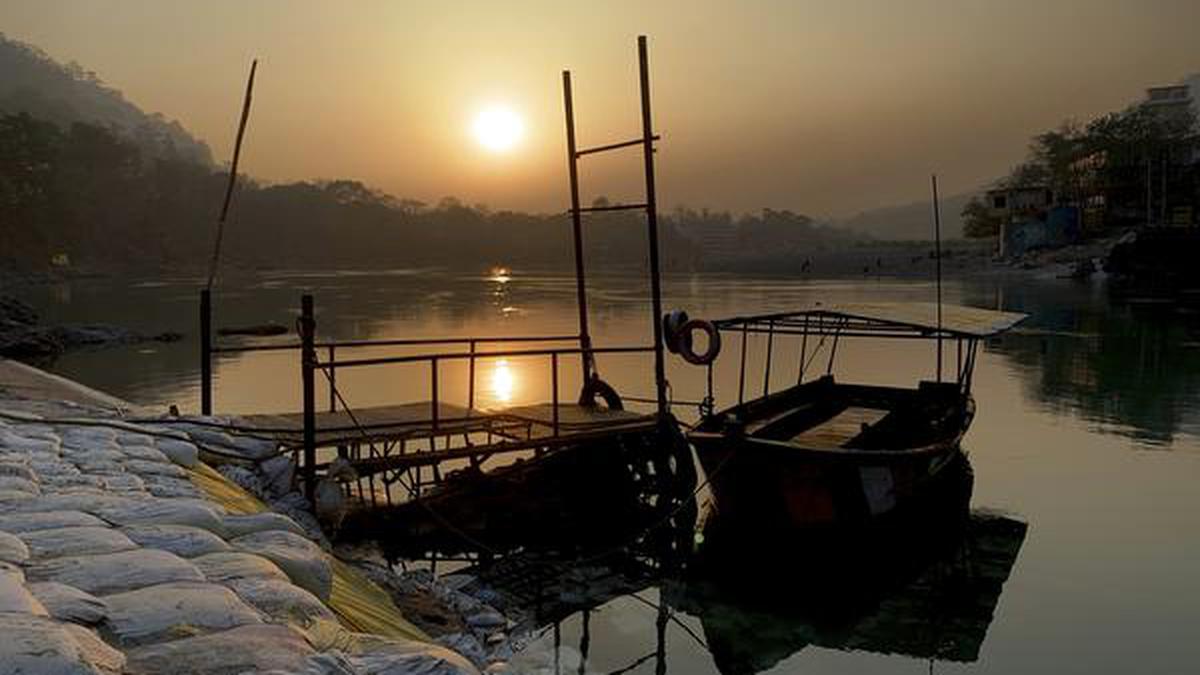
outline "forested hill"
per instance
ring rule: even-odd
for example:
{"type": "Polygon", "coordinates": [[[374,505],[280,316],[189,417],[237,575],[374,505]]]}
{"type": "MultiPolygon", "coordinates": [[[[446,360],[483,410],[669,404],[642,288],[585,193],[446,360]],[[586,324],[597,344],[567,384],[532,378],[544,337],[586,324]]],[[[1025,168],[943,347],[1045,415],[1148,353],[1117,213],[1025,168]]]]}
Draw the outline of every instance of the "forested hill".
{"type": "MultiPolygon", "coordinates": [[[[227,171],[213,164],[208,147],[176,123],[147,114],[79,66],[60,66],[35,47],[0,38],[0,263],[0,268],[38,272],[67,261],[73,270],[117,273],[200,272],[210,254],[227,171]]],[[[354,180],[268,184],[240,175],[221,255],[223,268],[444,267],[478,271],[493,265],[570,269],[573,261],[570,220],[562,213],[536,214],[494,210],[447,197],[434,204],[396,197],[354,180]]],[[[781,269],[798,268],[812,252],[851,245],[857,236],[844,229],[819,225],[801,214],[769,209],[743,216],[681,208],[659,217],[662,260],[665,269],[760,269],[765,263],[781,269]]],[[[645,266],[646,232],[643,215],[629,211],[593,214],[584,235],[589,268],[597,271],[645,266]]]]}
{"type": "Polygon", "coordinates": [[[107,86],[92,72],[75,63],[64,65],[55,61],[36,47],[10,39],[0,34],[0,113],[26,112],[33,116],[63,126],[76,122],[84,122],[112,129],[150,155],[174,154],[196,163],[212,165],[212,156],[208,145],[192,137],[180,124],[157,113],[147,113],[124,98],[120,91],[107,86]]]}

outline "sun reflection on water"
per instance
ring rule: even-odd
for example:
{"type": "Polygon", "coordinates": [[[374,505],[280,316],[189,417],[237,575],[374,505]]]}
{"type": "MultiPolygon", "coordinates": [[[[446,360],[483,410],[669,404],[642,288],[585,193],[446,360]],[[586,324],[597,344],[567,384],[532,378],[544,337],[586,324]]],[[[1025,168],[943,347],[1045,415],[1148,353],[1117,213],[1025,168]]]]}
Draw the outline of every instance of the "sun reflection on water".
{"type": "Polygon", "coordinates": [[[501,359],[496,363],[492,372],[490,386],[492,396],[497,403],[504,404],[510,404],[513,399],[516,383],[513,371],[507,360],[501,359]]]}

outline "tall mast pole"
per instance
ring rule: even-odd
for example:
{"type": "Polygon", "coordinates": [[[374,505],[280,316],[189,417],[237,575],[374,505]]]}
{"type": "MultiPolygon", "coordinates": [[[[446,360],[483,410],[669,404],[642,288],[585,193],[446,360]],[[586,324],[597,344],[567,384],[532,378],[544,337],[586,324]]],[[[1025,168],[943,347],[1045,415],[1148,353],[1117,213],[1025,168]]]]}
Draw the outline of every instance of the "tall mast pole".
{"type": "Polygon", "coordinates": [[[570,71],[563,70],[562,78],[566,128],[574,251],[577,293],[577,304],[579,315],[579,335],[583,381],[584,386],[591,379],[593,372],[593,357],[590,351],[591,345],[588,323],[588,315],[582,241],[582,231],[577,160],[578,161],[575,132],[571,78],[570,71]]]}
{"type": "Polygon", "coordinates": [[[661,284],[660,278],[657,217],[653,145],[654,137],[651,110],[649,73],[646,36],[638,36],[638,44],[643,132],[643,149],[645,170],[646,200],[652,304],[652,320],[655,352],[655,377],[659,415],[664,416],[669,413],[663,348],[661,284]]]}
{"type": "Polygon", "coordinates": [[[940,207],[938,195],[937,175],[932,173],[931,178],[935,231],[936,299],[937,331],[937,381],[941,383],[943,370],[942,317],[942,270],[940,224],[940,207]]]}

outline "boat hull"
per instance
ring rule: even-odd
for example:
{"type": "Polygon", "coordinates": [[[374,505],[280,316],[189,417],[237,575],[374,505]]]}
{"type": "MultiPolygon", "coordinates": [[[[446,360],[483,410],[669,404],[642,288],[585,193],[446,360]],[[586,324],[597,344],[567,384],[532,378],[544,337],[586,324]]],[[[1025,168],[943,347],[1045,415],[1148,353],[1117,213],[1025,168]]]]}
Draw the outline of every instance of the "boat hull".
{"type": "Polygon", "coordinates": [[[917,505],[937,489],[939,481],[962,455],[959,443],[971,417],[967,414],[960,430],[941,441],[919,449],[862,451],[847,449],[811,449],[753,438],[716,434],[697,434],[691,438],[715,499],[716,510],[725,522],[752,522],[768,526],[820,527],[869,522],[917,505]]]}

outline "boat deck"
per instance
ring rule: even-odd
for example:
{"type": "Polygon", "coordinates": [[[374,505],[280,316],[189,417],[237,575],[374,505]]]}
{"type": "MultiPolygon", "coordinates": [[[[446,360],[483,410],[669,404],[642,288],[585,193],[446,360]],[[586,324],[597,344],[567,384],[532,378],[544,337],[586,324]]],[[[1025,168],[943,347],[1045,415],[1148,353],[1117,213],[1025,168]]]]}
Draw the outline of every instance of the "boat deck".
{"type": "MultiPolygon", "coordinates": [[[[510,440],[518,438],[528,440],[591,434],[598,431],[625,431],[654,426],[656,415],[573,404],[557,404],[543,403],[489,410],[481,410],[445,403],[438,404],[435,418],[433,403],[427,401],[316,413],[317,444],[327,445],[346,440],[376,440],[392,438],[419,439],[475,433],[489,433],[510,440]]],[[[303,412],[246,415],[242,419],[247,426],[270,432],[282,442],[300,441],[303,434],[303,412]]]]}
{"type": "Polygon", "coordinates": [[[886,409],[852,406],[846,408],[831,418],[790,438],[791,442],[807,447],[822,448],[840,448],[862,432],[864,425],[872,425],[890,413],[886,409]]]}

